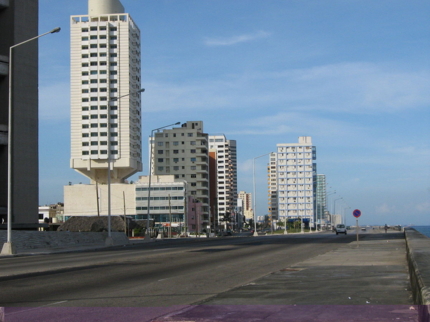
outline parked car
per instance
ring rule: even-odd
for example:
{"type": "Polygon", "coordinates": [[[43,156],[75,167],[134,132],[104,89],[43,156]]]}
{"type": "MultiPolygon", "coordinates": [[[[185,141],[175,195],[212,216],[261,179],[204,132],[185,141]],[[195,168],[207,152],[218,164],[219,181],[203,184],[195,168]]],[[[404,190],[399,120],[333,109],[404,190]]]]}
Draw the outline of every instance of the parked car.
{"type": "Polygon", "coordinates": [[[347,230],[345,226],[346,225],[341,224],[337,224],[335,228],[336,235],[338,235],[340,233],[344,233],[345,235],[347,234],[347,230]]]}

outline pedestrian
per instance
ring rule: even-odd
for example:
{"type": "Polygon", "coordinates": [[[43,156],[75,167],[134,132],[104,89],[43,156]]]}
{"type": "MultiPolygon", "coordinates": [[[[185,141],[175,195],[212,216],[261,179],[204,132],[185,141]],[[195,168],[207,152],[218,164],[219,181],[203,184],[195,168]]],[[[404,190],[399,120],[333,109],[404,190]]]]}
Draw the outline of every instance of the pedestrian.
{"type": "Polygon", "coordinates": [[[384,229],[385,229],[385,233],[387,233],[388,227],[386,223],[384,229]]]}

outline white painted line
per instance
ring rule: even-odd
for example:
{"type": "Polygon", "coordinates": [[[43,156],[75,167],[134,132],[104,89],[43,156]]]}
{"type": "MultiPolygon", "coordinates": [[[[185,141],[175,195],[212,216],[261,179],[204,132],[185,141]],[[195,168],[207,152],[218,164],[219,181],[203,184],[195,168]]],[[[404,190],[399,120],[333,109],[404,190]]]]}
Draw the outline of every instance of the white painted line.
{"type": "Polygon", "coordinates": [[[37,310],[44,307],[56,305],[63,303],[68,302],[66,299],[65,301],[63,301],[52,303],[45,305],[37,307],[30,309],[19,311],[13,312],[6,315],[9,315],[20,314],[20,313],[32,311],[37,310]]]}

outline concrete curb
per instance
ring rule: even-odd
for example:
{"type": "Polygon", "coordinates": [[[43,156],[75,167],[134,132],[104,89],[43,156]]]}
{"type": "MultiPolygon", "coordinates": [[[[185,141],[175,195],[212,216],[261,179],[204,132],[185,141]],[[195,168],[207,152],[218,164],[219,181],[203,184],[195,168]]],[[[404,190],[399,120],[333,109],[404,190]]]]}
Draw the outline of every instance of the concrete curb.
{"type": "Polygon", "coordinates": [[[430,321],[430,238],[423,235],[414,229],[410,228],[405,228],[405,236],[407,252],[407,259],[410,277],[410,281],[411,285],[414,302],[415,304],[419,305],[419,321],[430,321]]]}
{"type": "MultiPolygon", "coordinates": [[[[85,249],[91,247],[99,248],[102,247],[106,247],[106,239],[108,236],[107,232],[68,232],[46,231],[42,232],[36,231],[13,231],[12,236],[12,242],[16,251],[16,255],[24,254],[45,252],[52,253],[60,251],[78,249],[85,249]]],[[[123,232],[112,232],[113,246],[129,245],[129,241],[123,232]]],[[[6,231],[0,231],[0,243],[6,243],[6,231]]]]}

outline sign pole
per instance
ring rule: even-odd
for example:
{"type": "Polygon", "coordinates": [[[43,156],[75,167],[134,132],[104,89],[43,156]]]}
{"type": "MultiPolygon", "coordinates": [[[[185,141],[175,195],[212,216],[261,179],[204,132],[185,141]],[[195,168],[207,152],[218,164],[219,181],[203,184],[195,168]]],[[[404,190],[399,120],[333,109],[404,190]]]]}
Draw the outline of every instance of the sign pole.
{"type": "Polygon", "coordinates": [[[357,244],[357,248],[359,248],[359,230],[358,219],[361,215],[361,211],[359,209],[355,209],[353,212],[353,215],[356,219],[356,228],[357,244]]]}
{"type": "Polygon", "coordinates": [[[359,248],[359,232],[358,217],[356,220],[356,232],[357,244],[357,248],[359,248]]]}

